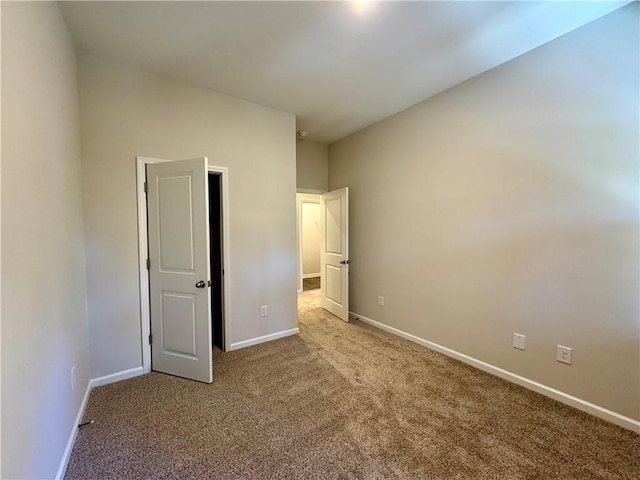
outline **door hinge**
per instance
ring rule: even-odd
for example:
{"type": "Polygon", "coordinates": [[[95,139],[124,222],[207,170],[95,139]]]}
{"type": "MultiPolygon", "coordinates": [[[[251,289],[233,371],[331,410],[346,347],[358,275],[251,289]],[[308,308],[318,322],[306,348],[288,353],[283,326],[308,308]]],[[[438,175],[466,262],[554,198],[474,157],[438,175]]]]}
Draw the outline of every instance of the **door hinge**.
{"type": "Polygon", "coordinates": [[[150,260],[148,257],[146,261],[146,266],[147,270],[150,270],[150,260]]]}
{"type": "Polygon", "coordinates": [[[151,334],[149,334],[148,341],[149,341],[149,345],[153,345],[152,344],[153,335],[151,334]]]}
{"type": "Polygon", "coordinates": [[[145,193],[148,193],[148,182],[145,182],[144,185],[144,189],[145,193]]]}

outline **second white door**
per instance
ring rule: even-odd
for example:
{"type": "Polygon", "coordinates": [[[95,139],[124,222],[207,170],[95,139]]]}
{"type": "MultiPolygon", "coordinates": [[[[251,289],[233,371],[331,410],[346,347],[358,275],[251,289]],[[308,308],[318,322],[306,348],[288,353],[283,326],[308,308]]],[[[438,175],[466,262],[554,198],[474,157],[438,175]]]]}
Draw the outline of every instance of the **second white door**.
{"type": "Polygon", "coordinates": [[[322,243],[321,258],[321,295],[322,307],[343,320],[348,322],[349,303],[348,212],[348,187],[322,194],[321,205],[321,239],[322,243]]]}

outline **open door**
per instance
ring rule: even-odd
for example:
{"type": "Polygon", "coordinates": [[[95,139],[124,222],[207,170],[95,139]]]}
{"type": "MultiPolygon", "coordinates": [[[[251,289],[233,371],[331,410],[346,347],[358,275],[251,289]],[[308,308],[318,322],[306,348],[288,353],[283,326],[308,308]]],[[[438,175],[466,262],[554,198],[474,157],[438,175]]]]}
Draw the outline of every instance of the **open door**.
{"type": "Polygon", "coordinates": [[[209,227],[207,158],[199,158],[190,160],[174,161],[147,165],[149,270],[152,366],[153,370],[208,383],[213,381],[211,334],[211,302],[209,292],[209,227]]]}
{"type": "Polygon", "coordinates": [[[348,230],[348,187],[323,194],[321,200],[321,234],[322,240],[321,263],[321,295],[322,307],[343,320],[348,322],[349,303],[348,299],[349,287],[348,230]]]}

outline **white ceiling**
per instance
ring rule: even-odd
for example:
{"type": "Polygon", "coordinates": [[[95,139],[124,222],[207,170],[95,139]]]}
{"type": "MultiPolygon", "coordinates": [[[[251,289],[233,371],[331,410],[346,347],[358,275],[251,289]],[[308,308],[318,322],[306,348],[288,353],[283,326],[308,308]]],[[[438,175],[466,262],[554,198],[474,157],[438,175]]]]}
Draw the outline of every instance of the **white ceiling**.
{"type": "Polygon", "coordinates": [[[627,4],[629,0],[618,2],[522,2],[518,1],[356,2],[61,2],[61,9],[75,43],[79,50],[120,61],[193,84],[295,114],[298,128],[307,130],[311,140],[330,143],[532,49],[627,4]]]}

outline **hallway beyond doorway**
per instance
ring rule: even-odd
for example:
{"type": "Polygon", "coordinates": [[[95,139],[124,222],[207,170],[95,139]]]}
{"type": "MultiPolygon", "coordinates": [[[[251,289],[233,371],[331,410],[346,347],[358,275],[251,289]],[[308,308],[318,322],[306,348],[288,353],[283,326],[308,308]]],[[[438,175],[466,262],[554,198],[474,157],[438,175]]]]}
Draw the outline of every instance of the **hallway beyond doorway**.
{"type": "Polygon", "coordinates": [[[313,290],[322,288],[321,287],[321,277],[317,276],[319,277],[304,278],[303,281],[303,291],[313,290]]]}

